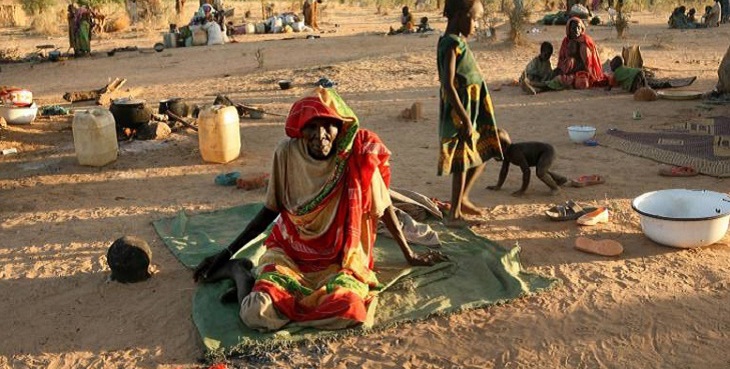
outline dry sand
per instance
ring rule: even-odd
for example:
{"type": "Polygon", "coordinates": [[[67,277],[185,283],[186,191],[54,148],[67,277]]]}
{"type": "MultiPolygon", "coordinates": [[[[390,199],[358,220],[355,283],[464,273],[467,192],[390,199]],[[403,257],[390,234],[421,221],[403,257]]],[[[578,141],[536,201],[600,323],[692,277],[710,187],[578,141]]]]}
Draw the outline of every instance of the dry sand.
{"type": "MultiPolygon", "coordinates": [[[[713,246],[688,251],[659,246],[644,237],[629,201],[647,191],[670,188],[694,188],[728,192],[728,180],[710,177],[670,178],[657,176],[658,163],[604,147],[586,147],[568,142],[566,125],[593,124],[602,132],[611,127],[622,129],[683,121],[696,116],[728,115],[728,107],[697,110],[698,101],[635,102],[628,93],[598,89],[526,96],[516,87],[494,88],[514,79],[544,39],[558,46],[565,29],[555,25],[527,37],[531,45],[512,49],[501,42],[472,46],[492,90],[498,122],[518,141],[537,140],[553,143],[559,154],[554,170],[569,176],[596,173],[606,176],[606,184],[584,188],[564,188],[560,195],[549,197],[547,187],[535,180],[523,199],[509,196],[520,184],[515,167],[501,192],[492,192],[484,188],[496,182],[499,165],[491,162],[472,195],[475,202],[490,209],[478,233],[507,246],[519,244],[525,269],[557,278],[564,284],[555,290],[502,305],[428,320],[364,336],[348,338],[321,346],[306,346],[260,358],[263,367],[394,368],[730,368],[729,235],[713,246]],[[541,214],[545,208],[569,199],[586,204],[610,205],[615,211],[609,224],[581,229],[572,222],[550,222],[541,214]],[[577,252],[571,246],[578,235],[619,240],[626,250],[620,257],[606,258],[577,252]],[[644,120],[631,119],[634,110],[641,111],[644,120]]],[[[0,158],[0,368],[163,368],[198,367],[203,350],[191,318],[192,274],[171,255],[154,232],[150,221],[184,210],[193,213],[262,200],[263,190],[247,192],[213,184],[215,174],[238,169],[245,175],[267,171],[274,144],[284,136],[282,119],[270,116],[262,120],[241,121],[243,147],[241,158],[222,166],[202,163],[193,131],[176,133],[167,141],[122,143],[119,160],[103,168],[80,167],[75,161],[69,119],[38,119],[32,126],[11,126],[2,132],[1,148],[17,147],[20,154],[0,158]],[[113,240],[130,233],[150,242],[159,272],[148,282],[129,285],[107,282],[106,250],[113,240]]],[[[150,46],[159,39],[128,33],[94,42],[97,57],[60,63],[2,65],[0,83],[31,88],[40,104],[58,103],[66,90],[97,88],[113,77],[127,77],[130,90],[150,102],[177,95],[194,102],[211,102],[217,92],[282,113],[322,75],[339,81],[339,90],[369,129],[376,131],[393,151],[393,184],[448,200],[451,179],[436,177],[438,88],[435,69],[436,35],[386,37],[378,34],[397,24],[397,9],[389,16],[374,15],[370,9],[331,7],[322,26],[331,31],[318,40],[277,40],[286,36],[238,36],[239,44],[168,50],[161,53],[121,53],[109,58],[103,52],[114,46],[150,46]],[[399,111],[417,101],[423,102],[425,119],[416,123],[398,120],[399,111]],[[274,81],[292,77],[296,88],[280,92],[274,81]],[[258,70],[254,53],[263,48],[264,66],[258,70]]],[[[717,66],[727,47],[730,25],[711,30],[667,30],[665,14],[635,13],[628,40],[617,40],[609,27],[592,27],[588,30],[609,58],[625,44],[639,43],[647,65],[659,68],[661,76],[699,76],[692,89],[709,90],[715,83],[717,66]]],[[[63,44],[63,38],[33,38],[4,28],[0,40],[28,49],[41,42],[63,44]]],[[[443,31],[445,23],[432,11],[433,26],[443,31]]]]}

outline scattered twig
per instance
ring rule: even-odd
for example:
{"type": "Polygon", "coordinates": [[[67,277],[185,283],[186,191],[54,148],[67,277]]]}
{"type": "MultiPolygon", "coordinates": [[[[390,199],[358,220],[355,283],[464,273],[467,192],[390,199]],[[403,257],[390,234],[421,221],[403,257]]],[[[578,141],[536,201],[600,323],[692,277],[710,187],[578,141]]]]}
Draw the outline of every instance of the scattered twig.
{"type": "Polygon", "coordinates": [[[165,114],[174,121],[176,121],[181,123],[185,126],[194,130],[194,131],[198,131],[198,127],[190,123],[183,118],[175,114],[168,110],[165,114]]]}

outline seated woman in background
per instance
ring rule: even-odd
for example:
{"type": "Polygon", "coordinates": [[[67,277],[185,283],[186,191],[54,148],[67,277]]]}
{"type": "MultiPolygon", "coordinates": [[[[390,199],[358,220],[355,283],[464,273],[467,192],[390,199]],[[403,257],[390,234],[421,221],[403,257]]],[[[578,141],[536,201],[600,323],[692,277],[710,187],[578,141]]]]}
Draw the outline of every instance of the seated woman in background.
{"type": "MultiPolygon", "coordinates": [[[[586,27],[582,20],[576,17],[572,17],[566,26],[566,35],[563,40],[559,51],[557,69],[559,78],[555,80],[564,88],[576,88],[581,89],[605,85],[606,79],[602,69],[598,51],[594,42],[590,36],[586,34],[586,27]]],[[[558,89],[557,84],[553,83],[549,86],[553,89],[558,89]]]]}
{"type": "Polygon", "coordinates": [[[211,4],[205,3],[200,6],[198,10],[190,21],[189,25],[202,25],[215,20],[216,12],[211,4]]]}
{"type": "Polygon", "coordinates": [[[721,8],[720,0],[715,0],[715,5],[710,8],[708,13],[705,16],[704,27],[718,27],[720,23],[722,11],[722,6],[721,8]]]}
{"type": "Polygon", "coordinates": [[[686,10],[686,6],[682,6],[675,8],[670,17],[668,23],[670,28],[681,29],[685,29],[696,28],[695,24],[689,20],[688,16],[685,14],[686,10]]]}

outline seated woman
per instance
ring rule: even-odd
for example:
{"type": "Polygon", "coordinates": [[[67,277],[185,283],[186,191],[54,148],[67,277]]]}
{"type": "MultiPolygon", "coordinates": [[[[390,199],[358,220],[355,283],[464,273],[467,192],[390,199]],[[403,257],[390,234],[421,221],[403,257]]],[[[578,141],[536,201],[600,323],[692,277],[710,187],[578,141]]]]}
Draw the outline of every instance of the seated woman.
{"type": "Polygon", "coordinates": [[[686,8],[684,5],[679,7],[675,8],[670,17],[668,23],[670,28],[681,29],[688,29],[695,28],[698,26],[692,22],[685,12],[686,12],[686,8]]]}
{"type": "Polygon", "coordinates": [[[557,68],[558,77],[548,83],[550,89],[561,89],[574,87],[581,89],[606,85],[606,78],[602,70],[601,64],[596,46],[592,38],[585,33],[586,27],[582,20],[576,17],[572,17],[568,22],[566,26],[566,35],[563,40],[559,51],[557,68]]]}
{"type": "Polygon", "coordinates": [[[200,6],[200,7],[191,20],[189,24],[190,26],[197,25],[203,25],[216,19],[216,12],[211,4],[205,3],[200,6]]]}
{"type": "Polygon", "coordinates": [[[704,27],[718,27],[720,23],[721,19],[722,9],[720,2],[720,0],[715,0],[715,3],[713,7],[708,10],[710,11],[706,14],[704,22],[704,27]]]}
{"type": "Polygon", "coordinates": [[[374,297],[380,287],[374,267],[374,250],[378,220],[382,219],[410,265],[429,265],[448,260],[441,252],[415,253],[408,244],[397,221],[389,194],[390,172],[390,151],[374,133],[359,127],[359,119],[334,90],[318,88],[314,93],[295,102],[284,124],[287,137],[276,147],[264,207],[229,246],[218,254],[205,259],[195,270],[195,281],[210,282],[226,276],[236,281],[240,318],[248,327],[262,331],[278,330],[290,322],[321,329],[339,329],[363,323],[374,307],[374,297]],[[253,265],[230,265],[229,260],[233,254],[268,228],[273,223],[270,233],[264,242],[266,249],[252,274],[245,271],[253,265]]]}

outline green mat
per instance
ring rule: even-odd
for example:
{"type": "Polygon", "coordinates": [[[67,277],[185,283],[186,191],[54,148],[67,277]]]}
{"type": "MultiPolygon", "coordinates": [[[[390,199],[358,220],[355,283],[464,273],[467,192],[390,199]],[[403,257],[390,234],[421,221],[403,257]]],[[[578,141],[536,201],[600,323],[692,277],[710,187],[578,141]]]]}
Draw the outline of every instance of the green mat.
{"type": "MultiPolygon", "coordinates": [[[[451,260],[432,267],[409,267],[398,246],[392,239],[382,236],[378,237],[375,255],[378,278],[386,287],[378,296],[374,317],[363,326],[343,331],[324,331],[288,325],[286,329],[273,333],[262,333],[247,328],[238,318],[238,304],[221,304],[218,297],[232,285],[231,281],[200,285],[193,298],[193,320],[206,347],[211,350],[231,350],[274,345],[344,334],[360,334],[370,329],[380,329],[402,322],[420,320],[432,315],[449,313],[503,302],[551,287],[558,281],[523,271],[519,259],[519,248],[506,249],[468,230],[451,231],[437,223],[432,225],[439,233],[443,251],[451,260]]],[[[263,204],[249,204],[223,210],[189,216],[181,212],[175,217],[154,221],[154,228],[176,257],[186,266],[192,268],[204,258],[217,252],[232,241],[261,208],[263,204]]],[[[263,252],[262,242],[265,236],[261,236],[244,247],[235,255],[249,257],[255,262],[263,252]]],[[[420,246],[412,246],[417,251],[425,251],[420,246]]]]}

